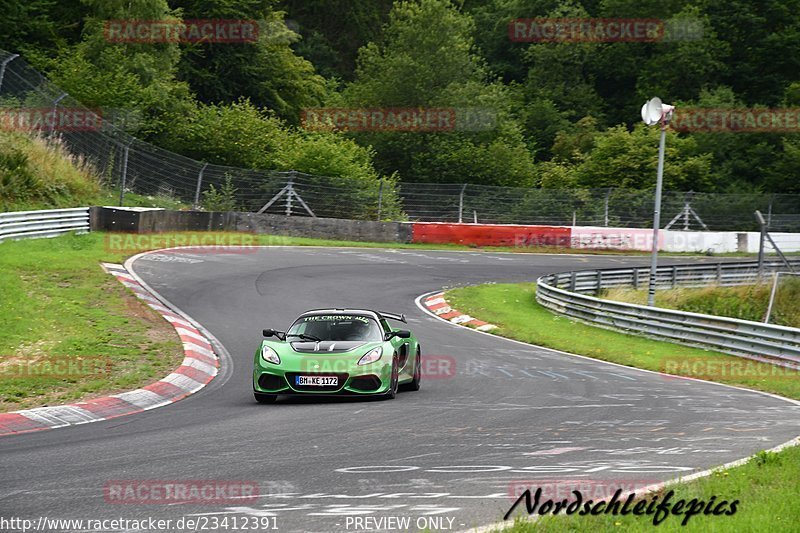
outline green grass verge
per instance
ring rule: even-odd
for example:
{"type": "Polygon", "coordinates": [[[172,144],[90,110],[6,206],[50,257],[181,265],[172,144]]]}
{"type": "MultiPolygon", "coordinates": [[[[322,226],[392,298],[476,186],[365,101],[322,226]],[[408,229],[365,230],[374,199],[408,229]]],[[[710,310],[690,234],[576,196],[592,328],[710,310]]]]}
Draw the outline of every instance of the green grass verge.
{"type": "Polygon", "coordinates": [[[491,284],[455,289],[447,293],[447,299],[457,310],[499,326],[494,332],[499,335],[542,346],[634,367],[704,379],[765,391],[800,400],[800,374],[771,365],[737,358],[717,352],[654,340],[645,337],[625,334],[589,325],[552,313],[535,301],[535,283],[517,284],[491,284]],[[684,364],[687,360],[693,364],[684,364]]]}
{"type": "Polygon", "coordinates": [[[658,493],[660,502],[667,491],[674,490],[673,503],[682,499],[688,502],[694,499],[705,502],[716,496],[715,502],[739,500],[736,513],[731,516],[714,516],[696,515],[690,518],[686,526],[680,525],[685,516],[671,515],[657,526],[653,526],[653,516],[615,516],[611,515],[589,516],[546,516],[535,521],[518,519],[514,526],[504,529],[504,533],[555,532],[576,532],[591,531],[595,533],[628,531],[691,532],[759,532],[763,531],[794,532],[800,530],[800,508],[796,500],[800,485],[800,449],[796,446],[777,453],[763,452],[747,464],[726,470],[715,471],[711,476],[688,483],[674,485],[658,493]]]}
{"type": "MultiPolygon", "coordinates": [[[[455,309],[499,326],[495,333],[522,341],[635,367],[658,371],[677,370],[677,374],[703,378],[779,394],[800,400],[800,379],[797,373],[778,371],[771,365],[746,362],[744,375],[709,375],[709,369],[729,368],[743,361],[731,356],[601,329],[555,315],[535,302],[535,283],[519,284],[492,284],[455,289],[447,293],[447,300],[455,309]],[[704,364],[673,368],[670,362],[684,358],[699,361],[704,364]]],[[[715,472],[712,476],[688,483],[674,485],[665,490],[676,490],[672,501],[697,499],[705,501],[716,495],[718,499],[741,500],[735,516],[693,516],[686,526],[681,526],[682,517],[671,516],[658,526],[658,531],[800,531],[800,507],[795,502],[800,489],[800,447],[793,447],[777,453],[759,453],[756,459],[742,466],[715,472]]],[[[652,516],[573,516],[547,516],[535,521],[518,519],[514,526],[502,531],[506,533],[522,533],[534,531],[651,531],[653,527],[652,516]]],[[[515,512],[525,514],[524,504],[515,512]]]]}
{"type": "Polygon", "coordinates": [[[181,342],[170,325],[134,297],[131,292],[100,268],[99,261],[122,261],[122,255],[106,252],[100,234],[0,243],[0,411],[63,403],[107,393],[132,389],[162,377],[178,366],[182,358],[181,342]],[[59,361],[108,361],[102,372],[76,370],[48,371],[48,363],[55,357],[59,361]]]}

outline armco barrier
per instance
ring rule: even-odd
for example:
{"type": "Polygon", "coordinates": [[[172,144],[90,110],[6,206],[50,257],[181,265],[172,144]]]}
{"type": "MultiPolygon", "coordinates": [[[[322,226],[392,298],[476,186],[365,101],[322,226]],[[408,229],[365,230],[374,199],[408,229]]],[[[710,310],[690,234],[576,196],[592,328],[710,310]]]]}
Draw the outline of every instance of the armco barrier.
{"type": "Polygon", "coordinates": [[[73,208],[71,209],[63,209],[32,211],[27,211],[0,213],[0,240],[51,237],[73,232],[87,232],[90,228],[90,208],[73,208]]]}
{"type": "MultiPolygon", "coordinates": [[[[794,366],[800,365],[800,329],[735,319],[626,303],[602,299],[586,293],[597,294],[600,289],[615,287],[644,287],[648,284],[649,268],[579,271],[545,275],[537,280],[537,301],[552,311],[603,327],[631,332],[635,332],[673,342],[718,350],[734,355],[794,366]]],[[[742,285],[756,283],[759,277],[757,262],[738,262],[709,265],[680,265],[659,267],[656,272],[657,288],[694,287],[713,285],[742,285]]],[[[781,262],[765,262],[762,275],[786,269],[786,265],[781,262]]],[[[800,261],[793,261],[794,267],[800,267],[800,261]]]]}
{"type": "Polygon", "coordinates": [[[496,225],[435,223],[413,222],[412,242],[417,243],[442,244],[449,243],[482,246],[511,246],[518,247],[551,246],[569,247],[572,228],[563,226],[496,225]]]}

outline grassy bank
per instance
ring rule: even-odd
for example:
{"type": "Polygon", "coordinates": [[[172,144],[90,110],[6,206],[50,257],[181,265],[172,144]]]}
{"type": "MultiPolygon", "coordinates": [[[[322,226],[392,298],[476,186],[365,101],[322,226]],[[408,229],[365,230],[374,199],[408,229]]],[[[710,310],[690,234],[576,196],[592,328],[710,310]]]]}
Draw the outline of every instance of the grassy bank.
{"type": "Polygon", "coordinates": [[[55,141],[47,141],[42,137],[15,132],[0,130],[0,211],[66,207],[84,205],[101,194],[101,188],[99,182],[92,169],[84,160],[70,155],[62,145],[55,141]]]}
{"type": "MultiPolygon", "coordinates": [[[[729,287],[682,288],[661,291],[657,292],[658,306],[698,313],[729,317],[760,322],[764,319],[768,305],[772,283],[763,283],[756,285],[729,287]]],[[[800,278],[782,277],[777,290],[770,321],[771,323],[800,328],[800,278]]],[[[647,290],[621,289],[609,289],[601,296],[608,299],[639,304],[647,304],[647,290]]]]}
{"type": "MultiPolygon", "coordinates": [[[[92,166],[84,159],[74,156],[57,140],[48,140],[42,136],[28,133],[0,130],[0,212],[62,208],[96,205],[118,205],[119,191],[102,186],[100,177],[92,166]]],[[[187,206],[168,196],[145,196],[126,192],[124,205],[131,207],[158,207],[170,209],[181,209],[187,206]]]]}
{"type": "MultiPolygon", "coordinates": [[[[702,378],[775,393],[800,400],[800,375],[759,363],[746,362],[743,367],[737,367],[743,361],[726,355],[619,333],[594,327],[557,316],[535,302],[535,284],[523,284],[493,284],[455,289],[447,293],[448,302],[461,311],[499,326],[495,333],[519,340],[626,365],[657,371],[671,370],[676,374],[702,378]],[[713,374],[713,369],[731,369],[731,364],[743,372],[713,374]],[[670,364],[685,359],[703,363],[684,366],[670,364]]],[[[707,502],[714,495],[718,499],[741,500],[735,516],[693,516],[685,527],[681,525],[682,517],[671,516],[658,526],[658,531],[800,531],[800,508],[794,501],[800,490],[800,448],[794,447],[778,453],[762,453],[745,465],[715,472],[712,476],[688,483],[678,484],[665,490],[676,490],[672,501],[698,499],[707,502]]],[[[505,529],[505,533],[525,533],[535,531],[651,531],[653,527],[652,516],[573,516],[547,516],[536,521],[518,520],[515,526],[505,529]]],[[[515,512],[526,516],[524,502],[515,512]]]]}

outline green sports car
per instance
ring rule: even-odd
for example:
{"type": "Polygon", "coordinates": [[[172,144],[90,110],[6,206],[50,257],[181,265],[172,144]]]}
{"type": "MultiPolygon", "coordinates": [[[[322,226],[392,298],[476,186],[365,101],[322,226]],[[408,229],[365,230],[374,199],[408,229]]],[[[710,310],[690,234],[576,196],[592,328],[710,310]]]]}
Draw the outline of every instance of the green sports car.
{"type": "Polygon", "coordinates": [[[356,309],[325,309],[308,311],[297,318],[286,332],[264,329],[264,338],[255,354],[253,378],[254,396],[259,403],[271,403],[280,395],[295,396],[300,395],[373,396],[394,399],[398,390],[419,390],[421,375],[421,353],[419,343],[410,331],[390,327],[388,320],[407,322],[404,315],[356,309]]]}

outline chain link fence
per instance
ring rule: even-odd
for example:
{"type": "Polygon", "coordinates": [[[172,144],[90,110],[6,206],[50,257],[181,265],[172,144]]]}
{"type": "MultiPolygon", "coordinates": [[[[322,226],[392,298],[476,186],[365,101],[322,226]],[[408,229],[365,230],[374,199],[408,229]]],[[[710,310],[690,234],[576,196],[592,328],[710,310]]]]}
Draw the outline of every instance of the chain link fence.
{"type": "MultiPolygon", "coordinates": [[[[478,185],[401,183],[399,188],[405,212],[411,219],[450,222],[464,222],[629,227],[652,228],[654,193],[650,190],[606,189],[542,189],[482,186],[478,185]]],[[[662,200],[662,220],[665,228],[679,230],[759,230],[753,212],[758,209],[764,214],[772,231],[800,231],[800,195],[700,193],[665,191],[662,200]]]]}
{"type": "MultiPolygon", "coordinates": [[[[218,191],[228,183],[232,192],[234,209],[253,212],[338,218],[518,224],[577,225],[621,227],[652,227],[653,192],[648,190],[602,189],[539,189],[456,184],[402,183],[310,175],[303,173],[245,169],[211,164],[191,159],[140,140],[125,131],[136,118],[127,112],[102,112],[99,128],[44,128],[43,135],[59,137],[73,153],[88,160],[109,187],[153,197],[161,196],[199,207],[210,192],[218,191]]],[[[758,226],[752,214],[757,209],[764,213],[772,231],[800,231],[800,195],[693,193],[664,191],[661,220],[672,229],[757,230],[758,226]]],[[[92,112],[49,81],[17,55],[0,50],[0,112],[24,109],[52,110],[56,117],[59,109],[92,112]]]]}

